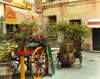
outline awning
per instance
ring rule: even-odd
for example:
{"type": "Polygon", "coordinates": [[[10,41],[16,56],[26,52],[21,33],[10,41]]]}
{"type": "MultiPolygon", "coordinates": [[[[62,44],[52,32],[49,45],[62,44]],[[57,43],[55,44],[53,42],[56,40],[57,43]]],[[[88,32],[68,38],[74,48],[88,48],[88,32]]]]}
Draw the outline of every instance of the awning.
{"type": "Polygon", "coordinates": [[[88,27],[93,28],[100,28],[100,19],[90,19],[88,22],[88,27]]]}
{"type": "Polygon", "coordinates": [[[33,12],[33,11],[21,9],[21,8],[12,7],[12,6],[5,5],[5,14],[4,12],[5,19],[5,23],[8,24],[19,24],[23,21],[27,22],[34,19],[35,16],[38,16],[38,14],[33,12]]]}

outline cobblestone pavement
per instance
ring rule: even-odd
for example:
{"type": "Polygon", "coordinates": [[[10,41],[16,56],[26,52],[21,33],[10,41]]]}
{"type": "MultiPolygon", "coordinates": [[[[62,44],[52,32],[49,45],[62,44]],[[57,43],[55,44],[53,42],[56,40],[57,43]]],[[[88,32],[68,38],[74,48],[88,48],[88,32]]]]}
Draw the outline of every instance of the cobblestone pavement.
{"type": "Polygon", "coordinates": [[[56,71],[54,76],[50,77],[50,76],[43,77],[42,79],[100,79],[100,53],[94,53],[86,52],[82,52],[83,58],[82,67],[81,68],[77,68],[80,66],[78,65],[79,63],[77,58],[76,62],[72,65],[73,66],[69,68],[65,68],[57,69],[56,65],[56,61],[55,64],[55,71],[56,71]]]}

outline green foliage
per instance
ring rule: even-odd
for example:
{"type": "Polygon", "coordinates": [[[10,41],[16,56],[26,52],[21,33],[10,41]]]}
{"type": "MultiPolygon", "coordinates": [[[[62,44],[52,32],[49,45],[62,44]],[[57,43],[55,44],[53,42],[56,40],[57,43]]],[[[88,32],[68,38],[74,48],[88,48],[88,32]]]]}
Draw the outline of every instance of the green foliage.
{"type": "Polygon", "coordinates": [[[28,21],[27,23],[25,22],[21,22],[21,23],[18,27],[18,29],[15,29],[14,32],[7,32],[4,36],[6,41],[7,40],[12,40],[16,42],[19,46],[20,50],[23,50],[26,40],[28,43],[32,38],[34,36],[32,36],[34,32],[35,34],[37,25],[36,21],[32,20],[34,21],[28,21]]]}
{"type": "Polygon", "coordinates": [[[26,22],[22,22],[20,25],[19,30],[15,31],[14,36],[14,38],[16,42],[20,42],[23,43],[24,46],[25,42],[26,41],[30,41],[32,36],[36,29],[37,24],[36,21],[32,20],[34,21],[31,21],[27,23],[26,22]]]}
{"type": "Polygon", "coordinates": [[[58,36],[59,32],[63,34],[64,36],[64,40],[71,41],[73,41],[75,45],[76,48],[79,48],[75,50],[81,50],[81,45],[84,41],[88,34],[88,28],[86,26],[75,24],[69,24],[65,21],[61,21],[63,22],[53,23],[49,24],[46,29],[47,30],[47,34],[55,35],[58,36]]]}
{"type": "Polygon", "coordinates": [[[57,31],[58,31],[56,24],[57,23],[52,22],[54,23],[51,23],[46,26],[46,30],[48,35],[57,35],[57,31]]]}
{"type": "Polygon", "coordinates": [[[58,33],[58,29],[56,24],[57,23],[53,22],[51,23],[50,23],[47,25],[45,30],[48,37],[48,38],[53,39],[53,38],[57,38],[58,33]]]}
{"type": "Polygon", "coordinates": [[[4,41],[6,42],[2,42],[0,45],[0,62],[8,62],[14,54],[14,50],[19,46],[15,45],[17,44],[13,42],[8,41],[10,42],[4,41]]]}
{"type": "Polygon", "coordinates": [[[88,28],[87,30],[86,26],[78,25],[72,25],[72,27],[73,33],[72,31],[73,40],[79,40],[81,37],[81,40],[83,40],[87,37],[88,33],[88,28]]]}
{"type": "Polygon", "coordinates": [[[70,27],[69,26],[67,22],[58,22],[57,24],[58,30],[64,34],[66,34],[68,29],[66,29],[70,27]]]}
{"type": "Polygon", "coordinates": [[[4,35],[1,34],[1,28],[0,31],[0,62],[9,61],[10,58],[11,60],[12,54],[14,54],[14,49],[15,51],[17,47],[18,50],[23,50],[26,40],[27,42],[30,41],[32,36],[36,29],[37,24],[36,21],[31,21],[29,22],[25,23],[27,22],[22,22],[19,27],[19,28],[14,30],[14,32],[9,32],[4,35]]]}
{"type": "Polygon", "coordinates": [[[86,36],[87,38],[88,28],[87,30],[86,26],[75,24],[71,25],[73,24],[69,24],[66,22],[59,22],[58,24],[57,22],[57,26],[60,33],[61,31],[64,35],[64,40],[79,40],[81,37],[81,40],[85,38],[86,36]]]}
{"type": "Polygon", "coordinates": [[[0,27],[0,42],[1,40],[2,36],[2,32],[0,27]]]}
{"type": "Polygon", "coordinates": [[[61,31],[64,35],[64,40],[71,41],[75,42],[74,43],[74,45],[76,49],[76,51],[80,51],[81,50],[81,46],[88,34],[88,28],[87,30],[86,26],[75,24],[67,24],[66,22],[62,22],[62,23],[59,24],[58,22],[57,26],[58,26],[60,33],[61,31]],[[63,26],[63,29],[60,29],[61,27],[59,26],[63,26]]]}

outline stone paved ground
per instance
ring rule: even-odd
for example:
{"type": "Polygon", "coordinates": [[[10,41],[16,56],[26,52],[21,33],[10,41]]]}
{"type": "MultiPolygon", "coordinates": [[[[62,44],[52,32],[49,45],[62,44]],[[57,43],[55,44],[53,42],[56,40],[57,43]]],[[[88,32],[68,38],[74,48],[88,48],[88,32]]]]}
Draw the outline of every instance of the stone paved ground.
{"type": "MultiPolygon", "coordinates": [[[[56,72],[54,76],[50,77],[51,76],[46,76],[41,79],[100,79],[100,53],[94,53],[86,52],[82,52],[83,56],[83,61],[82,66],[79,70],[78,67],[79,66],[78,63],[79,63],[77,58],[76,62],[71,66],[73,67],[69,68],[65,68],[57,69],[56,65],[56,61],[55,64],[55,70],[56,72]]],[[[31,76],[30,78],[28,74],[27,77],[24,79],[32,79],[31,76]]],[[[17,78],[13,77],[13,79],[20,79],[17,74],[16,77],[17,78]]],[[[53,54],[54,62],[55,60],[56,54],[55,56],[54,52],[53,54]]]]}
{"type": "Polygon", "coordinates": [[[56,61],[55,64],[55,68],[56,72],[54,76],[51,77],[47,76],[42,79],[100,79],[100,52],[99,54],[97,53],[83,52],[82,51],[83,57],[83,61],[82,66],[79,70],[78,67],[79,66],[78,63],[79,63],[77,58],[76,62],[71,66],[73,67],[69,68],[65,68],[57,69],[56,65],[56,61]]]}

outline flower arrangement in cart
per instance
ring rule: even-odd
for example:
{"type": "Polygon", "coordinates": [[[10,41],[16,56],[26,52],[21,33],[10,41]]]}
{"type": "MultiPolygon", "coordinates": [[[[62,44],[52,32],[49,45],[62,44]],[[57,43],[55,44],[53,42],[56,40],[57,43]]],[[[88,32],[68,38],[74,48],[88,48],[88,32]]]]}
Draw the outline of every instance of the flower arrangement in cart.
{"type": "Polygon", "coordinates": [[[37,22],[33,20],[34,21],[27,22],[29,23],[23,22],[19,25],[20,26],[15,29],[14,30],[13,32],[9,32],[3,35],[2,34],[2,39],[0,41],[1,41],[0,44],[0,60],[4,61],[8,61],[14,54],[14,51],[24,51],[24,47],[29,43],[32,43],[33,42],[37,44],[38,45],[47,45],[48,43],[48,39],[46,35],[44,33],[40,32],[36,33],[38,32],[36,31],[38,26],[37,22]]]}
{"type": "Polygon", "coordinates": [[[40,34],[36,34],[35,39],[37,42],[43,45],[48,43],[48,37],[45,35],[41,33],[40,34]]]}
{"type": "Polygon", "coordinates": [[[26,41],[28,43],[32,42],[35,37],[36,41],[42,42],[46,41],[45,38],[47,37],[40,34],[36,34],[35,32],[37,31],[35,31],[38,25],[36,22],[37,21],[31,21],[27,23],[26,22],[22,22],[18,28],[14,29],[14,31],[13,32],[9,32],[5,34],[0,33],[0,60],[1,62],[8,61],[10,60],[8,59],[12,59],[10,58],[14,55],[14,51],[24,51],[24,46],[26,45],[26,41]]]}

